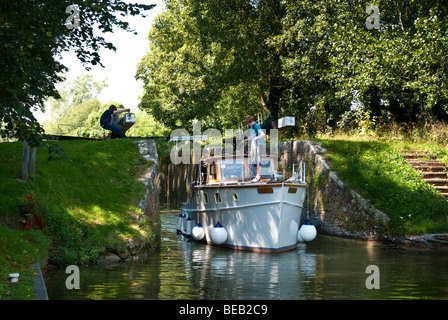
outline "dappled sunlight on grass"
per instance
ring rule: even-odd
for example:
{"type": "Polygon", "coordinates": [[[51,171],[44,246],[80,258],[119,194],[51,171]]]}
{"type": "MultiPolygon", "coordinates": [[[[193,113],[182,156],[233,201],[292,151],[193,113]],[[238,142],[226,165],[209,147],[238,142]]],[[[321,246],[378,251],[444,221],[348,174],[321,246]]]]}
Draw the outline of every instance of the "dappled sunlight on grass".
{"type": "Polygon", "coordinates": [[[22,232],[8,228],[0,224],[0,300],[19,299],[34,299],[34,293],[32,287],[36,274],[35,270],[30,267],[30,263],[42,262],[49,244],[44,235],[39,231],[22,232]],[[20,273],[20,280],[16,283],[12,284],[8,276],[11,273],[20,273]]]}
{"type": "Polygon", "coordinates": [[[9,161],[13,157],[21,159],[21,143],[3,143],[0,160],[4,157],[6,161],[0,164],[0,178],[4,178],[0,187],[0,206],[5,209],[0,212],[0,221],[19,220],[21,214],[15,213],[13,218],[4,217],[3,212],[16,212],[21,207],[17,205],[17,196],[24,204],[26,193],[33,194],[46,221],[48,231],[58,249],[50,254],[57,263],[85,263],[97,257],[99,253],[132,237],[147,237],[147,230],[140,227],[135,217],[140,211],[138,204],[145,194],[145,186],[138,179],[146,162],[142,161],[137,145],[127,140],[106,140],[102,141],[58,141],[67,157],[49,161],[46,143],[37,148],[36,174],[26,183],[20,183],[16,179],[20,177],[20,161],[9,161]]]}

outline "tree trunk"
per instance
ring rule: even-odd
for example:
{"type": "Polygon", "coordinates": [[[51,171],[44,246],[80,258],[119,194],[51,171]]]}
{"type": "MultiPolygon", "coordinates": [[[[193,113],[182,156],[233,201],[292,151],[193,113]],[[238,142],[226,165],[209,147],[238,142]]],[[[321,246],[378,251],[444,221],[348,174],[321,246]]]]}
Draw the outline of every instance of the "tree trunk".
{"type": "Polygon", "coordinates": [[[275,86],[271,86],[269,93],[267,107],[272,117],[276,120],[278,120],[280,106],[279,105],[281,96],[284,89],[284,88],[277,85],[275,86]]]}
{"type": "Polygon", "coordinates": [[[266,97],[265,92],[264,94],[260,88],[259,91],[258,95],[262,106],[265,113],[267,114],[269,111],[267,107],[266,97]]]}
{"type": "Polygon", "coordinates": [[[36,174],[35,173],[36,155],[36,147],[34,146],[30,148],[30,152],[29,169],[29,173],[32,175],[36,174]]]}
{"type": "Polygon", "coordinates": [[[378,93],[378,88],[370,88],[367,93],[369,94],[370,98],[370,108],[372,112],[371,116],[374,117],[380,117],[381,115],[381,98],[378,93]]]}

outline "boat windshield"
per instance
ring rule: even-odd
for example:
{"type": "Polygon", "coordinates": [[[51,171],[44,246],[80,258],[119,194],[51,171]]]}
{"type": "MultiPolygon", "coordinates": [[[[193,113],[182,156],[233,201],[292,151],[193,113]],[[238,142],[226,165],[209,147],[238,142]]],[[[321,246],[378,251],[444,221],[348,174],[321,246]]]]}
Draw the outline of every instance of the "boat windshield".
{"type": "MultiPolygon", "coordinates": [[[[245,172],[242,159],[227,159],[221,161],[221,177],[223,181],[230,180],[239,179],[243,176],[248,176],[245,172]]],[[[271,169],[271,161],[264,158],[261,162],[261,177],[268,178],[272,175],[271,169]]],[[[250,164],[248,168],[251,176],[255,176],[255,166],[250,164]]]]}
{"type": "MultiPolygon", "coordinates": [[[[242,181],[256,176],[255,166],[248,157],[240,158],[229,158],[212,158],[206,159],[206,168],[201,169],[201,177],[200,181],[203,181],[207,184],[214,184],[224,182],[233,182],[242,181]]],[[[265,179],[270,179],[274,173],[273,168],[274,162],[267,158],[261,160],[261,169],[260,176],[265,179]]]]}
{"type": "Polygon", "coordinates": [[[222,160],[221,163],[221,173],[222,179],[241,179],[244,173],[243,160],[241,159],[231,159],[229,160],[222,160]]]}

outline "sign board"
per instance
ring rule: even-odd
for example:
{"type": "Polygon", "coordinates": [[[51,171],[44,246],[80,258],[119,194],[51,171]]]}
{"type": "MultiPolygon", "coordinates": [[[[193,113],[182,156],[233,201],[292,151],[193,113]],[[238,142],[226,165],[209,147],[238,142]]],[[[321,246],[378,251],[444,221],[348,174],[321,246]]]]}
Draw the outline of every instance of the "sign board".
{"type": "Polygon", "coordinates": [[[285,116],[287,117],[280,118],[278,121],[278,129],[285,127],[292,126],[296,125],[295,124],[295,117],[289,116],[285,116]]]}

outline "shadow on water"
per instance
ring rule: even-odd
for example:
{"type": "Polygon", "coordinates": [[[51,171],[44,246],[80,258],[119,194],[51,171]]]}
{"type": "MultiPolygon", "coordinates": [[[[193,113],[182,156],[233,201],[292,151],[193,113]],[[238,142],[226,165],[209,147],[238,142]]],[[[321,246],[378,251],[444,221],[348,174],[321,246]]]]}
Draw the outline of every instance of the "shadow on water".
{"type": "Polygon", "coordinates": [[[45,279],[50,299],[154,299],[158,300],[195,299],[249,299],[276,300],[307,299],[448,299],[448,256],[424,255],[383,250],[367,242],[337,239],[320,235],[313,242],[299,245],[297,249],[285,253],[271,254],[234,251],[189,241],[175,234],[178,212],[165,212],[161,214],[163,220],[161,249],[136,261],[116,263],[117,265],[80,267],[80,289],[67,290],[65,283],[68,276],[64,269],[48,270],[45,275],[45,279]],[[367,289],[366,281],[370,274],[365,272],[368,265],[377,265],[379,270],[379,289],[367,289]]]}

